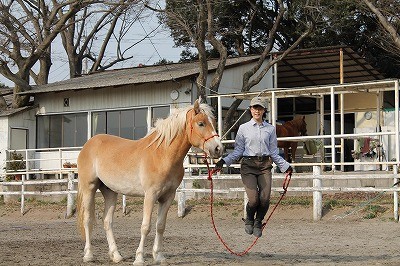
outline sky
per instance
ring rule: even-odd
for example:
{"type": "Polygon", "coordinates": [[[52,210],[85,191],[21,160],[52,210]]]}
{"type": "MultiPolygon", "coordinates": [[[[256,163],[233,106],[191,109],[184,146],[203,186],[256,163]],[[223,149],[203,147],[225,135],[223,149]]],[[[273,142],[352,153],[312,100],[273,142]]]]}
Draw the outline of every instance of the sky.
{"type": "MultiPolygon", "coordinates": [[[[183,49],[182,47],[178,48],[173,47],[174,43],[170,35],[169,30],[159,26],[156,33],[149,38],[134,46],[128,55],[132,55],[133,58],[125,62],[118,64],[115,68],[121,68],[134,67],[140,64],[151,65],[163,59],[165,59],[169,61],[178,62],[180,58],[180,54],[183,49]]],[[[52,49],[54,54],[52,56],[53,64],[50,71],[49,83],[69,79],[68,62],[60,41],[59,40],[54,42],[52,49]]],[[[132,30],[131,37],[128,37],[127,41],[127,45],[134,43],[146,36],[146,32],[149,33],[158,26],[158,21],[154,12],[151,16],[141,19],[141,23],[136,23],[132,30]]],[[[14,85],[12,82],[6,79],[0,74],[0,82],[8,86],[13,87],[14,85]]]]}

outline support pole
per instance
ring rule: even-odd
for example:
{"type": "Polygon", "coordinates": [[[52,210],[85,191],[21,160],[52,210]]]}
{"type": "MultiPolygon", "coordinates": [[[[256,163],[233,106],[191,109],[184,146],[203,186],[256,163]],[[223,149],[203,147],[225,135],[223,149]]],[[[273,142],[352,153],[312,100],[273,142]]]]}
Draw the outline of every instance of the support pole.
{"type": "Polygon", "coordinates": [[[322,191],[320,190],[322,186],[321,171],[321,170],[320,166],[313,166],[313,186],[314,190],[313,195],[313,220],[316,221],[321,220],[322,216],[322,191]]]}
{"type": "Polygon", "coordinates": [[[334,87],[331,87],[330,97],[331,111],[330,109],[331,115],[330,113],[331,121],[331,164],[332,170],[334,173],[336,169],[335,168],[336,157],[335,150],[335,102],[334,87]]]}
{"type": "Polygon", "coordinates": [[[400,161],[400,150],[399,145],[400,145],[399,126],[399,82],[397,79],[395,82],[395,125],[395,130],[396,156],[396,164],[399,165],[400,161]]]}
{"type": "MultiPolygon", "coordinates": [[[[397,223],[399,220],[399,208],[398,195],[398,191],[394,191],[393,194],[394,213],[394,219],[397,223]]],[[[398,167],[397,165],[393,165],[394,183],[395,183],[399,181],[398,174],[398,167]]],[[[399,185],[394,186],[397,188],[398,186],[399,185]]]]}
{"type": "MultiPolygon", "coordinates": [[[[325,135],[324,123],[325,111],[324,101],[324,97],[323,95],[319,96],[321,97],[319,102],[320,108],[320,128],[319,135],[325,135]]],[[[322,147],[320,150],[321,162],[324,163],[325,161],[325,149],[323,144],[322,147]]],[[[322,142],[325,142],[325,139],[321,139],[322,142]]],[[[322,172],[324,169],[325,168],[322,168],[322,172]]]]}
{"type": "MultiPolygon", "coordinates": [[[[340,102],[340,131],[343,136],[344,133],[344,95],[342,92],[339,96],[340,102]]],[[[340,84],[344,84],[344,67],[343,60],[344,62],[343,50],[344,49],[340,48],[340,84]]],[[[340,161],[342,164],[344,161],[344,138],[340,138],[340,161]]],[[[344,166],[343,164],[340,167],[340,171],[344,172],[344,166]]]]}
{"type": "Polygon", "coordinates": [[[222,116],[222,103],[221,96],[218,96],[217,98],[218,114],[218,132],[219,136],[223,137],[222,136],[223,119],[222,116]]]}
{"type": "Polygon", "coordinates": [[[277,107],[275,95],[275,91],[272,91],[271,96],[271,123],[274,127],[276,126],[277,114],[276,116],[277,111],[277,107]]]}
{"type": "MultiPolygon", "coordinates": [[[[342,136],[344,133],[344,95],[342,92],[339,96],[340,102],[340,132],[342,136]]],[[[344,162],[345,155],[344,146],[344,140],[343,136],[340,140],[340,162],[342,163],[344,162]]],[[[344,172],[344,166],[343,164],[340,167],[342,172],[344,172]]]]}

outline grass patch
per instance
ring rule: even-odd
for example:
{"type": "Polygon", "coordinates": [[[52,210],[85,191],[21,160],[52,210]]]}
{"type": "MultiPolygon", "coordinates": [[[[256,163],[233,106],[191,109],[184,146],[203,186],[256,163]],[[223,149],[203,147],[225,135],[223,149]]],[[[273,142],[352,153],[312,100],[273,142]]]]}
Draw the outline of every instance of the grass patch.
{"type": "MultiPolygon", "coordinates": [[[[310,206],[312,203],[312,198],[310,197],[298,196],[300,197],[289,197],[283,198],[280,204],[284,206],[293,206],[291,205],[298,206],[310,206]]],[[[279,198],[275,199],[272,199],[271,202],[272,204],[276,204],[279,198]]]]}
{"type": "Polygon", "coordinates": [[[192,185],[193,188],[200,189],[201,187],[200,181],[198,180],[193,180],[192,185]]]}
{"type": "Polygon", "coordinates": [[[377,217],[381,214],[385,213],[387,209],[386,207],[379,205],[370,205],[366,207],[363,210],[364,215],[363,216],[364,219],[372,219],[377,217]]]}

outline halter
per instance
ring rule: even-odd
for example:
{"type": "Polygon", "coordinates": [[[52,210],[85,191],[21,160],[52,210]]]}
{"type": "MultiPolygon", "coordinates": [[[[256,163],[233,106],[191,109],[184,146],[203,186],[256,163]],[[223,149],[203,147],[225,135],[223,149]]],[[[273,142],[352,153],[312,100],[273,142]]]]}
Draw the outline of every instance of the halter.
{"type": "MultiPolygon", "coordinates": [[[[219,134],[215,134],[208,137],[204,138],[203,146],[202,150],[204,151],[205,143],[209,140],[215,137],[219,137],[219,134]]],[[[190,136],[189,141],[192,137],[193,131],[192,119],[192,115],[190,118],[190,127],[191,131],[190,132],[190,136]]],[[[197,135],[201,138],[203,138],[203,136],[202,136],[196,132],[195,131],[196,135],[197,135]]]]}

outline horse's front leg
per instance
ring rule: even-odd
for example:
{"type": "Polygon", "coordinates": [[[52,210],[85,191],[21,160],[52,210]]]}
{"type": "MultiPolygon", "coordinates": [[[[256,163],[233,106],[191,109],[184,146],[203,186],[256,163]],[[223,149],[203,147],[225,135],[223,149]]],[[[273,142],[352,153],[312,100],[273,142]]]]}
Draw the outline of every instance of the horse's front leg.
{"type": "MultiPolygon", "coordinates": [[[[297,142],[293,142],[291,145],[292,160],[291,163],[295,163],[296,159],[296,158],[297,142]]],[[[296,172],[296,168],[297,167],[293,166],[293,172],[296,172]]]]}
{"type": "Polygon", "coordinates": [[[143,208],[143,218],[141,228],[141,237],[139,245],[136,251],[136,255],[134,263],[134,265],[144,265],[144,247],[147,235],[149,234],[151,227],[151,217],[156,198],[154,194],[155,193],[147,192],[145,194],[143,208]]]}
{"type": "Polygon", "coordinates": [[[153,249],[153,257],[156,263],[165,263],[165,258],[163,254],[162,255],[163,243],[163,235],[165,230],[168,211],[175,196],[175,191],[171,191],[165,198],[159,199],[158,217],[157,219],[156,230],[156,234],[153,249]]]}
{"type": "Polygon", "coordinates": [[[292,163],[295,163],[296,159],[296,158],[297,142],[293,142],[291,145],[291,151],[292,159],[292,163]]]}
{"type": "Polygon", "coordinates": [[[290,157],[289,159],[289,147],[284,147],[284,156],[286,161],[289,161],[290,157]]]}

